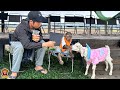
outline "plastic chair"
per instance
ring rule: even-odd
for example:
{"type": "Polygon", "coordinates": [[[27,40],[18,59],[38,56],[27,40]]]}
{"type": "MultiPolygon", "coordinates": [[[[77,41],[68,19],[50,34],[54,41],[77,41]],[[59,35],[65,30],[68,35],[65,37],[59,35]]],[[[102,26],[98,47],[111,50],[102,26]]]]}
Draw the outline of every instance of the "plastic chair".
{"type": "Polygon", "coordinates": [[[91,31],[87,31],[91,29],[89,28],[95,28],[96,26],[95,16],[93,14],[91,18],[90,15],[86,15],[85,18],[85,27],[84,34],[92,34],[91,31]],[[90,25],[91,23],[91,27],[90,25]]]}
{"type": "MultiPolygon", "coordinates": [[[[60,45],[61,38],[62,38],[64,34],[56,33],[50,32],[50,40],[55,41],[56,42],[55,47],[60,45]]],[[[48,58],[49,62],[48,67],[48,71],[50,71],[50,62],[51,60],[50,59],[51,55],[56,56],[56,53],[58,53],[53,51],[55,50],[48,49],[48,58]]],[[[70,57],[72,60],[72,71],[70,72],[73,72],[73,60],[74,62],[73,57],[72,59],[69,55],[67,56],[65,55],[63,56],[67,58],[67,61],[70,57]]]]}
{"type": "Polygon", "coordinates": [[[12,15],[12,13],[8,15],[8,22],[7,26],[8,32],[14,31],[15,27],[21,22],[22,18],[23,17],[19,14],[15,13],[16,14],[13,13],[12,15]]]}
{"type": "MultiPolygon", "coordinates": [[[[78,34],[77,29],[81,28],[80,29],[81,31],[81,29],[85,30],[85,25],[84,16],[82,15],[74,15],[75,28],[74,33],[74,34],[78,34]]],[[[79,32],[81,32],[80,30],[79,32]]]]}
{"type": "MultiPolygon", "coordinates": [[[[84,16],[82,15],[66,14],[64,17],[64,22],[62,26],[64,26],[64,29],[62,33],[64,33],[68,31],[70,29],[74,30],[74,34],[78,34],[77,33],[78,26],[79,28],[84,27],[85,27],[84,16]]],[[[58,18],[57,20],[59,20],[58,18]]]]}
{"type": "Polygon", "coordinates": [[[60,29],[60,33],[61,31],[61,27],[62,29],[61,22],[61,16],[59,15],[49,15],[50,21],[50,30],[54,29],[52,30],[54,30],[54,34],[56,29],[60,29]]]}
{"type": "Polygon", "coordinates": [[[107,22],[100,19],[97,19],[96,29],[95,30],[95,34],[99,33],[99,35],[101,35],[100,31],[102,27],[104,31],[105,30],[105,26],[107,23],[107,22]]]}
{"type": "Polygon", "coordinates": [[[110,29],[110,35],[112,35],[113,31],[113,29],[117,28],[117,19],[111,18],[113,19],[108,20],[107,26],[108,32],[110,29]]]}
{"type": "Polygon", "coordinates": [[[67,32],[66,29],[68,30],[69,29],[73,29],[75,34],[75,20],[74,15],[65,15],[64,18],[64,33],[67,32]]]}

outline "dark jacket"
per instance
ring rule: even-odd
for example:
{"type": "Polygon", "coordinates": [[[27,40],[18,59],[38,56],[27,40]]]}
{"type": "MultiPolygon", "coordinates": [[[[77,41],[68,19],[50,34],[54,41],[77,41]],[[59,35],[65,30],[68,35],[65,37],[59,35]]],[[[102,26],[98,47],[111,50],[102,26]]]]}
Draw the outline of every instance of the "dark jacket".
{"type": "MultiPolygon", "coordinates": [[[[25,49],[39,48],[40,48],[42,47],[42,43],[38,42],[36,42],[32,41],[32,31],[30,30],[28,21],[25,19],[21,21],[21,22],[16,28],[12,36],[11,37],[11,41],[20,41],[25,49]]],[[[42,34],[40,29],[40,34],[42,39],[42,34]]]]}

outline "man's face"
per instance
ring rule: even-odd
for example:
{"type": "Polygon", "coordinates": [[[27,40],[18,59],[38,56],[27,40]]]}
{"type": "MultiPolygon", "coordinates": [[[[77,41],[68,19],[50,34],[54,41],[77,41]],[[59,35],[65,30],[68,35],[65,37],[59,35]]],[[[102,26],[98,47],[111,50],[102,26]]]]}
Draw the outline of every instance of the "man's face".
{"type": "Polygon", "coordinates": [[[40,22],[35,22],[31,21],[31,25],[33,29],[39,29],[37,28],[41,27],[42,23],[40,22]]]}

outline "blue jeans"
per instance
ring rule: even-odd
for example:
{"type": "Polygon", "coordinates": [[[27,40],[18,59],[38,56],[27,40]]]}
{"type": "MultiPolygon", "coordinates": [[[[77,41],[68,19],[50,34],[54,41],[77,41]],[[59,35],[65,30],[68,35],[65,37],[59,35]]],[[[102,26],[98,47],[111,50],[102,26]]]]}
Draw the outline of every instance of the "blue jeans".
{"type": "MultiPolygon", "coordinates": [[[[24,48],[22,44],[20,43],[22,42],[11,41],[10,44],[11,42],[11,46],[13,55],[12,66],[12,70],[10,71],[15,72],[19,72],[20,67],[23,55],[24,51],[24,48]]],[[[43,65],[43,61],[45,53],[47,48],[43,47],[44,48],[40,48],[36,49],[36,53],[35,64],[36,66],[40,66],[43,65]]],[[[46,41],[42,40],[40,42],[42,43],[46,41]]],[[[34,54],[32,54],[31,58],[32,58],[34,54]]]]}

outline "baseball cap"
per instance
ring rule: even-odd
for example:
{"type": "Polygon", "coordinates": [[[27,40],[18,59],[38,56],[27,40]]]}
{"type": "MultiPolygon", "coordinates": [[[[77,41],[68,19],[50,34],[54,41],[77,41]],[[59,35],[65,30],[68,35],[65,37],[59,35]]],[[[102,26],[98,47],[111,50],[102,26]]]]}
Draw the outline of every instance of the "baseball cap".
{"type": "Polygon", "coordinates": [[[31,20],[39,22],[48,22],[47,18],[43,17],[40,11],[30,11],[28,14],[28,19],[31,20]]]}

